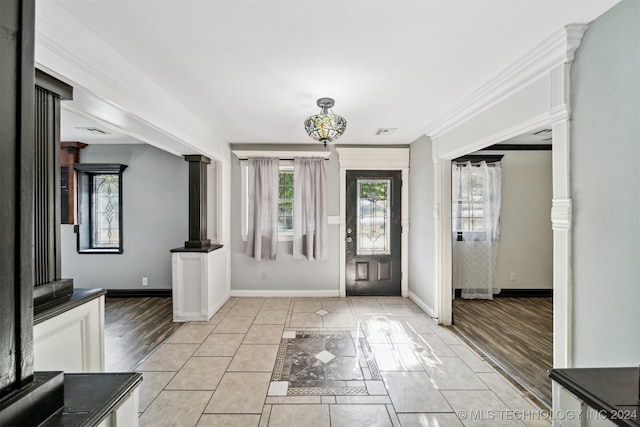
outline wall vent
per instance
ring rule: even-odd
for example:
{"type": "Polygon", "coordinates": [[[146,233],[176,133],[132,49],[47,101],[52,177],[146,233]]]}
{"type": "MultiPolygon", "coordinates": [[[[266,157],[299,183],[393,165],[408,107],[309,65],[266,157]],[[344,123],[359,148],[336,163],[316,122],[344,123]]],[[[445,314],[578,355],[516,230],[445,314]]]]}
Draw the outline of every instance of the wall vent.
{"type": "Polygon", "coordinates": [[[394,134],[397,130],[397,128],[378,128],[375,134],[379,136],[384,135],[389,135],[394,134]]]}
{"type": "Polygon", "coordinates": [[[109,135],[110,133],[106,131],[96,127],[76,127],[76,129],[83,130],[90,133],[94,134],[109,135]]]}

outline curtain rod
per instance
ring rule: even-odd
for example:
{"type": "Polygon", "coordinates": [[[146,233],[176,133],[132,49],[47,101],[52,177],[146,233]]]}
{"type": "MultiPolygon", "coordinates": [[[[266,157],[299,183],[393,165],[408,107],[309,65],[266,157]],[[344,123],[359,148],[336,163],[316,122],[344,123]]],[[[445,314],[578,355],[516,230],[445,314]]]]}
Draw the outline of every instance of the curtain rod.
{"type": "Polygon", "coordinates": [[[501,161],[504,155],[465,155],[452,160],[452,162],[461,163],[471,162],[472,163],[479,163],[485,161],[487,164],[501,161]]]}
{"type": "Polygon", "coordinates": [[[232,153],[237,156],[241,160],[246,160],[250,157],[276,157],[282,160],[292,160],[296,157],[312,157],[329,159],[331,151],[310,151],[288,150],[274,151],[266,150],[232,150],[232,153]]]}
{"type": "MultiPolygon", "coordinates": [[[[290,161],[294,161],[296,159],[292,158],[282,158],[278,157],[278,160],[290,161]]],[[[244,161],[246,161],[250,158],[246,157],[239,157],[239,160],[244,161]]],[[[297,158],[303,158],[301,159],[308,158],[310,159],[314,157],[299,157],[297,158]]],[[[329,158],[324,158],[323,160],[327,161],[331,160],[329,158]]],[[[267,156],[258,156],[261,157],[269,157],[267,156]]],[[[316,156],[315,158],[317,158],[316,156]]]]}

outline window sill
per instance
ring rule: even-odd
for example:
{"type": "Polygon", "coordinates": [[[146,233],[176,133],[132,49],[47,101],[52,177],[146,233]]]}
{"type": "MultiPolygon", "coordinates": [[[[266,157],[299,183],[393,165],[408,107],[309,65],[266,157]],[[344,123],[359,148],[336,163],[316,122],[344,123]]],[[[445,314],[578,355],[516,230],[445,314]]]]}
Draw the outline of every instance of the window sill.
{"type": "Polygon", "coordinates": [[[92,248],[88,249],[79,249],[78,252],[80,254],[122,254],[123,250],[118,248],[110,249],[105,248],[103,249],[92,248]]]}
{"type": "MultiPolygon", "coordinates": [[[[292,232],[284,234],[285,233],[279,233],[278,238],[278,242],[292,242],[293,240],[293,234],[292,232]]],[[[245,243],[247,241],[248,237],[247,235],[242,235],[242,239],[245,243]]]]}
{"type": "Polygon", "coordinates": [[[278,241],[293,241],[293,232],[289,232],[291,233],[279,233],[278,237],[278,241]]]}

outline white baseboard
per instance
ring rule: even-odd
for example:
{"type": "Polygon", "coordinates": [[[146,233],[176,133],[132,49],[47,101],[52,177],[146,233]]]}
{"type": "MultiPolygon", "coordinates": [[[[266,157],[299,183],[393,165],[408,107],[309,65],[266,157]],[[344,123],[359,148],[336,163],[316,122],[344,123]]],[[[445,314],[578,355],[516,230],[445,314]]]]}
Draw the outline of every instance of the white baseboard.
{"type": "Polygon", "coordinates": [[[231,290],[231,297],[339,297],[339,290],[231,290]]]}
{"type": "Polygon", "coordinates": [[[208,316],[207,321],[209,321],[225,303],[229,300],[230,296],[230,292],[228,290],[226,294],[226,295],[209,308],[208,316]]]}
{"type": "Polygon", "coordinates": [[[178,315],[174,314],[173,318],[173,322],[204,322],[208,321],[207,316],[202,314],[199,312],[183,312],[178,315]]]}
{"type": "Polygon", "coordinates": [[[430,317],[434,318],[438,318],[437,311],[428,305],[416,295],[413,292],[409,291],[409,298],[417,305],[430,317]]]}

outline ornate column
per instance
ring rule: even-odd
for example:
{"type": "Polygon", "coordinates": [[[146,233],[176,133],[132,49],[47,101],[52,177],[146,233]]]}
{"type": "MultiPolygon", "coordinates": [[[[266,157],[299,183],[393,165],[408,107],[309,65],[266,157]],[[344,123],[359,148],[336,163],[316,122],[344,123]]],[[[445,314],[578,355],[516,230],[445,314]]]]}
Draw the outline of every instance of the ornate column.
{"type": "Polygon", "coordinates": [[[61,216],[60,205],[60,101],[72,99],[73,88],[39,70],[35,71],[35,141],[34,202],[35,217],[34,246],[35,252],[34,305],[37,306],[73,292],[73,279],[61,279],[61,255],[60,230],[61,216]]]}
{"type": "Polygon", "coordinates": [[[201,155],[184,155],[185,160],[189,162],[189,219],[188,224],[189,240],[185,242],[184,247],[172,249],[172,277],[173,321],[207,321],[228,299],[229,291],[226,287],[226,283],[220,280],[221,273],[226,274],[226,257],[216,250],[222,248],[220,244],[212,244],[207,235],[207,205],[208,201],[207,184],[208,175],[207,169],[211,161],[208,157],[201,155]]]}
{"type": "Polygon", "coordinates": [[[0,227],[0,318],[0,397],[32,381],[33,375],[33,341],[32,337],[33,319],[33,228],[34,224],[32,195],[34,188],[33,179],[34,139],[33,135],[34,75],[34,3],[29,1],[7,0],[0,3],[0,25],[4,30],[0,35],[0,76],[0,94],[0,110],[0,227]]]}
{"type": "Polygon", "coordinates": [[[572,205],[570,179],[570,67],[587,26],[582,24],[576,24],[565,27],[564,35],[565,62],[551,69],[549,73],[551,84],[551,107],[549,112],[552,131],[553,194],[551,215],[553,234],[553,250],[554,330],[554,368],[570,368],[572,363],[572,302],[571,253],[572,205]]]}
{"type": "Polygon", "coordinates": [[[184,157],[189,163],[189,240],[185,242],[185,248],[203,248],[211,245],[211,241],[207,237],[207,165],[212,162],[208,157],[200,155],[185,155],[184,157]]]}

